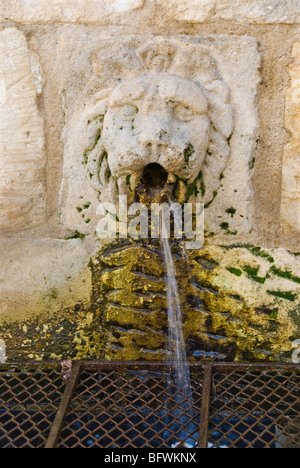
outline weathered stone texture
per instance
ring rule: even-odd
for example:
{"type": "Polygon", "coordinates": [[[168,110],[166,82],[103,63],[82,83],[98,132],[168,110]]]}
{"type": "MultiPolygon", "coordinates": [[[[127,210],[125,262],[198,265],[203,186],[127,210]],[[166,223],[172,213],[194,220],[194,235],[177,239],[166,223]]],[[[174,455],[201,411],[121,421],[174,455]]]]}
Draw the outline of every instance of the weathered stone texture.
{"type": "MultiPolygon", "coordinates": [[[[300,23],[300,0],[168,0],[157,0],[157,8],[159,13],[166,11],[170,19],[195,23],[209,22],[215,19],[234,20],[232,21],[262,24],[287,23],[300,23]]],[[[43,24],[56,22],[69,23],[102,24],[119,20],[121,16],[143,7],[146,0],[53,0],[49,1],[43,0],[4,0],[0,6],[0,20],[5,20],[28,24],[33,23],[43,24]]]]}
{"type": "Polygon", "coordinates": [[[86,62],[64,65],[65,75],[63,84],[65,91],[66,125],[64,130],[65,148],[60,211],[62,224],[70,230],[93,235],[98,221],[97,208],[100,202],[118,202],[118,195],[127,195],[130,202],[145,166],[150,163],[160,163],[174,180],[181,179],[186,195],[181,202],[194,200],[194,195],[207,206],[207,229],[226,238],[243,233],[247,236],[253,227],[253,194],[251,186],[252,162],[257,137],[258,119],[256,107],[257,88],[260,81],[259,71],[260,61],[256,40],[248,36],[213,35],[209,36],[173,36],[166,38],[162,36],[142,35],[99,41],[98,36],[75,35],[69,31],[59,39],[63,45],[59,61],[66,64],[71,49],[73,57],[77,57],[83,47],[87,57],[91,56],[92,68],[86,62]],[[192,95],[195,102],[195,89],[202,97],[204,108],[192,112],[193,105],[182,114],[182,99],[192,95]],[[156,83],[159,91],[155,98],[150,83],[156,83]],[[173,109],[169,108],[170,101],[178,104],[173,109]],[[82,69],[83,79],[76,79],[82,69]]]}
{"type": "Polygon", "coordinates": [[[72,306],[77,303],[88,303],[90,298],[90,274],[87,266],[91,252],[89,251],[88,246],[79,239],[66,240],[45,238],[36,240],[30,239],[18,239],[17,243],[14,238],[2,239],[0,245],[1,268],[0,273],[0,322],[9,322],[17,318],[25,320],[33,315],[38,316],[49,311],[55,315],[56,312],[72,306]]]}
{"type": "MultiPolygon", "coordinates": [[[[43,120],[37,108],[37,90],[35,86],[35,79],[31,71],[31,65],[30,54],[25,37],[18,29],[10,28],[0,32],[0,170],[0,229],[9,230],[34,226],[42,222],[45,217],[45,189],[44,184],[45,156],[43,124],[43,120]]],[[[37,72],[37,58],[34,56],[35,70],[37,72]]],[[[39,74],[35,73],[37,82],[39,74]]]]}
{"type": "Polygon", "coordinates": [[[290,67],[291,85],[287,93],[286,112],[286,127],[291,133],[291,141],[287,146],[284,153],[283,164],[282,191],[281,219],[283,227],[289,230],[300,232],[300,41],[294,45],[293,52],[294,62],[290,67]]]}
{"type": "Polygon", "coordinates": [[[181,21],[185,21],[193,23],[199,23],[208,22],[217,19],[231,20],[239,22],[245,22],[257,24],[292,23],[300,23],[300,0],[204,0],[171,0],[167,2],[164,0],[159,0],[159,4],[162,8],[166,8],[171,18],[181,21]]]}
{"type": "MultiPolygon", "coordinates": [[[[195,250],[190,253],[188,265],[178,256],[175,262],[183,312],[183,328],[190,358],[245,359],[267,360],[275,358],[279,359],[291,350],[291,343],[297,326],[294,320],[299,303],[300,261],[294,260],[292,255],[283,250],[264,250],[248,244],[232,247],[206,246],[200,251],[195,250]],[[293,262],[293,271],[288,269],[293,262]]],[[[102,270],[98,278],[98,286],[105,298],[103,302],[106,327],[106,342],[105,357],[111,359],[163,359],[166,336],[161,331],[167,328],[165,284],[163,277],[164,271],[159,253],[148,248],[135,246],[122,249],[111,250],[100,258],[100,264],[95,264],[95,271],[101,264],[102,270]],[[143,274],[138,266],[143,265],[143,274]]]]}
{"type": "MultiPolygon", "coordinates": [[[[33,310],[29,313],[20,315],[17,320],[4,322],[0,320],[0,337],[6,342],[8,359],[75,359],[162,360],[166,359],[167,325],[167,302],[163,260],[159,245],[118,243],[90,258],[90,272],[83,270],[75,282],[67,281],[66,285],[78,299],[76,306],[61,306],[62,291],[58,284],[69,274],[79,273],[86,253],[86,244],[79,240],[52,242],[48,239],[31,246],[23,242],[20,246],[20,252],[36,250],[39,257],[34,268],[28,265],[24,286],[29,285],[35,271],[35,278],[40,284],[45,277],[42,309],[35,295],[31,297],[33,310]],[[53,269],[49,272],[47,263],[53,257],[58,263],[59,275],[54,279],[53,269]],[[71,258],[76,265],[70,264],[71,258]],[[90,297],[85,294],[89,289],[90,297]]],[[[180,246],[173,244],[173,252],[179,290],[183,311],[183,328],[189,359],[246,360],[281,360],[290,359],[293,351],[293,342],[299,335],[300,260],[284,249],[264,249],[248,244],[232,246],[221,246],[207,245],[203,249],[190,252],[188,262],[180,254],[180,246]]],[[[11,255],[6,253],[5,269],[9,275],[15,274],[19,284],[22,275],[16,273],[18,265],[8,266],[11,255]]],[[[20,291],[16,300],[21,301],[20,291]]],[[[11,307],[14,300],[11,293],[11,307]]]]}
{"type": "Polygon", "coordinates": [[[38,23],[61,22],[67,23],[84,22],[90,24],[99,24],[111,20],[115,17],[123,13],[129,12],[143,6],[145,0],[53,0],[49,1],[45,0],[4,0],[0,6],[0,18],[13,21],[20,23],[38,23]]]}
{"type": "Polygon", "coordinates": [[[300,44],[299,40],[300,0],[1,0],[0,8],[0,361],[5,358],[2,346],[5,342],[8,359],[164,359],[167,326],[164,272],[160,245],[133,241],[104,242],[96,236],[102,215],[99,204],[115,201],[118,195],[127,194],[129,202],[136,196],[147,164],[160,163],[168,172],[168,185],[177,184],[172,194],[178,202],[202,200],[206,205],[204,249],[183,254],[180,241],[172,245],[183,309],[183,324],[189,359],[291,360],[294,340],[299,338],[300,278],[299,236],[300,232],[300,44]]]}

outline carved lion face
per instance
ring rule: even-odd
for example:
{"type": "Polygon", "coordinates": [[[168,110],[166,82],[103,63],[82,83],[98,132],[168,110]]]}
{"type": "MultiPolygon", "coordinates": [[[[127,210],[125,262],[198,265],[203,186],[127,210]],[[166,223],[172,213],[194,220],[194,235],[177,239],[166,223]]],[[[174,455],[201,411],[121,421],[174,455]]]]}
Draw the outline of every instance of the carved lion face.
{"type": "Polygon", "coordinates": [[[165,73],[156,73],[123,81],[115,88],[110,97],[108,108],[104,120],[101,140],[108,156],[108,164],[111,174],[118,182],[119,190],[122,194],[122,187],[126,187],[126,181],[130,181],[132,190],[141,176],[145,166],[151,163],[158,163],[170,174],[181,178],[189,182],[195,179],[199,173],[204,161],[209,142],[210,130],[210,121],[207,115],[208,106],[207,101],[199,86],[192,82],[183,78],[165,73]]]}
{"type": "MultiPolygon", "coordinates": [[[[233,116],[228,87],[220,77],[215,63],[203,47],[187,50],[174,44],[167,44],[159,40],[134,50],[130,47],[130,62],[134,56],[137,70],[129,68],[126,74],[122,67],[117,79],[115,76],[111,88],[107,87],[93,97],[94,105],[87,105],[81,119],[83,132],[84,157],[83,162],[86,167],[91,186],[98,192],[100,201],[118,203],[118,195],[127,195],[129,202],[133,200],[135,191],[141,180],[144,168],[150,164],[159,164],[168,174],[168,183],[180,186],[180,201],[186,201],[193,197],[205,203],[210,203],[220,185],[220,175],[226,166],[230,150],[228,142],[233,130],[233,116]]],[[[118,59],[117,65],[124,65],[128,52],[126,48],[118,59]]]]}

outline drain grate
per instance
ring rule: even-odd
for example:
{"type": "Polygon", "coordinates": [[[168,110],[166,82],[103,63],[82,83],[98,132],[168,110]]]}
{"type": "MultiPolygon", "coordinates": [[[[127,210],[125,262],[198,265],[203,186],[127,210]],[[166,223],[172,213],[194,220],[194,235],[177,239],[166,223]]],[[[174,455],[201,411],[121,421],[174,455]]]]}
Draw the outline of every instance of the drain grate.
{"type": "Polygon", "coordinates": [[[75,363],[67,385],[61,377],[61,369],[59,363],[0,365],[0,448],[93,448],[168,448],[179,443],[202,448],[210,447],[247,448],[300,448],[300,406],[299,365],[270,364],[208,363],[190,364],[193,395],[193,404],[184,400],[184,394],[175,388],[166,365],[159,363],[105,363],[75,363]]]}
{"type": "Polygon", "coordinates": [[[214,447],[223,446],[234,448],[263,448],[267,447],[278,448],[287,448],[300,447],[300,399],[299,374],[296,369],[285,370],[279,368],[275,370],[264,369],[262,373],[258,370],[245,368],[243,369],[216,369],[213,379],[212,398],[210,413],[210,441],[214,447]]]}
{"type": "Polygon", "coordinates": [[[184,396],[169,381],[168,374],[162,370],[156,370],[130,369],[124,370],[120,369],[111,371],[96,370],[87,370],[83,371],[68,413],[65,420],[59,447],[109,447],[118,448],[133,447],[138,448],[170,446],[180,440],[186,441],[190,439],[190,444],[195,445],[198,441],[198,434],[200,417],[202,370],[192,372],[193,400],[193,406],[183,400],[184,396]]]}
{"type": "Polygon", "coordinates": [[[64,387],[58,367],[54,368],[50,368],[38,367],[34,365],[26,365],[6,366],[0,365],[0,448],[41,448],[45,446],[48,437],[63,395],[64,387]]]}

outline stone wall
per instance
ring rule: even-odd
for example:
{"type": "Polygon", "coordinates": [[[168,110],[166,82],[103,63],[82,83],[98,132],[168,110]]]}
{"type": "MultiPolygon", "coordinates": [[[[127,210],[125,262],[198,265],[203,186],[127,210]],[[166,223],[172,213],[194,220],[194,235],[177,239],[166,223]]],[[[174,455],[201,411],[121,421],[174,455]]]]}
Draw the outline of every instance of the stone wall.
{"type": "Polygon", "coordinates": [[[164,286],[159,286],[164,270],[157,263],[157,252],[130,244],[125,246],[124,258],[119,260],[119,245],[114,245],[109,260],[104,244],[95,233],[99,219],[98,202],[110,202],[120,193],[132,197],[144,164],[159,161],[145,152],[141,140],[152,141],[159,125],[167,125],[162,102],[150,97],[158,106],[150,119],[150,110],[139,123],[130,106],[123,115],[124,122],[110,134],[105,126],[117,105],[117,97],[127,92],[142,106],[148,100],[152,84],[156,82],[159,96],[172,102],[175,94],[195,93],[199,103],[196,117],[177,107],[160,140],[173,181],[177,181],[183,201],[195,196],[206,204],[205,247],[189,257],[190,270],[181,278],[185,333],[191,358],[291,360],[294,341],[300,337],[300,118],[300,0],[55,0],[7,0],[0,5],[0,299],[0,339],[5,341],[8,359],[93,358],[162,359],[164,342],[164,286]],[[180,167],[180,153],[187,155],[189,166],[180,167]],[[193,145],[184,136],[183,127],[194,136],[193,145]],[[146,262],[143,272],[138,267],[141,257],[146,262]],[[162,88],[174,88],[171,98],[162,88]],[[196,277],[197,293],[191,279],[196,277]],[[126,274],[134,287],[128,287],[126,274]],[[168,160],[170,146],[174,152],[168,160]],[[126,146],[125,156],[119,151],[126,146]],[[121,281],[117,272],[123,270],[121,281]],[[143,274],[143,285],[138,282],[143,274]]]}

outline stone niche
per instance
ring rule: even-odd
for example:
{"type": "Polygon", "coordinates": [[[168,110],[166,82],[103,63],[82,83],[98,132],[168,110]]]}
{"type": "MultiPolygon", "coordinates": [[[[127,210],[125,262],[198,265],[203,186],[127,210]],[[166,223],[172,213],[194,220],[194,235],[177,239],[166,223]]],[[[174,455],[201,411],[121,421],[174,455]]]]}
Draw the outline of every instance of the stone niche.
{"type": "Polygon", "coordinates": [[[69,80],[76,72],[65,65],[64,92],[66,113],[64,166],[60,198],[61,223],[72,232],[77,231],[83,234],[94,234],[97,221],[97,207],[100,202],[116,202],[119,195],[127,195],[130,202],[145,165],[158,162],[167,169],[171,178],[181,180],[183,185],[182,201],[193,201],[195,197],[206,205],[206,229],[215,234],[247,235],[253,231],[253,193],[251,185],[253,154],[256,142],[258,122],[256,106],[256,92],[260,79],[258,71],[260,63],[256,40],[246,36],[175,36],[166,38],[148,35],[97,41],[97,37],[73,37],[66,34],[62,39],[61,62],[72,51],[73,58],[83,47],[92,64],[91,73],[82,72],[87,78],[69,85],[69,80]],[[152,139],[159,142],[150,148],[152,139]],[[157,96],[152,90],[157,86],[157,96]],[[194,98],[194,108],[190,105],[194,98]]]}

